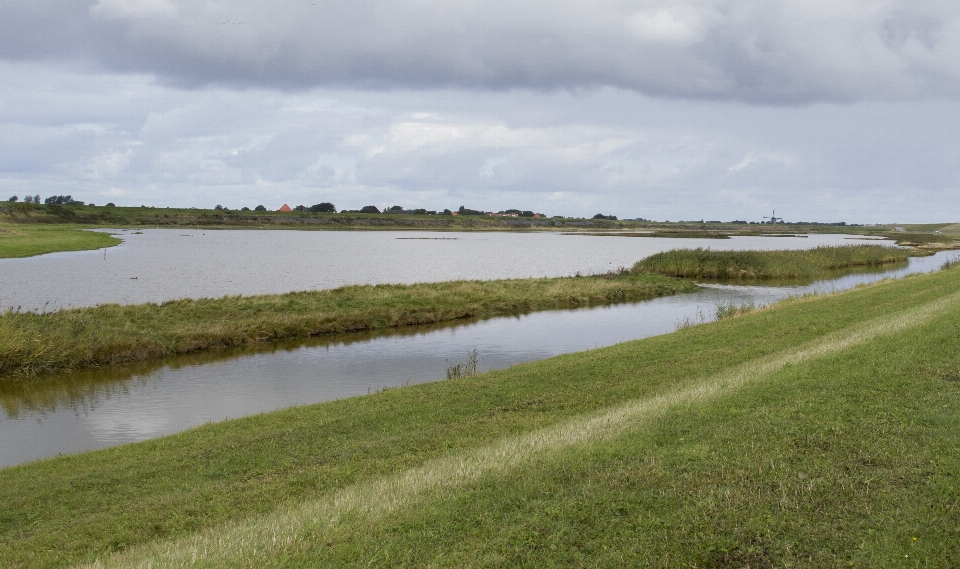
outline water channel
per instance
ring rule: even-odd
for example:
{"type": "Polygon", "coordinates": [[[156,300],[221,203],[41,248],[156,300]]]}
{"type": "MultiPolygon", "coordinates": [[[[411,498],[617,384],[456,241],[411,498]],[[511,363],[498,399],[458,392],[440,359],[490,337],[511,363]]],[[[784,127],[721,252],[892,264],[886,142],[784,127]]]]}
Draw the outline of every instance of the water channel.
{"type": "MultiPolygon", "coordinates": [[[[718,303],[765,304],[793,295],[844,289],[874,280],[933,270],[958,253],[947,252],[931,257],[910,259],[909,264],[885,271],[858,271],[822,281],[790,286],[740,286],[704,284],[698,292],[634,303],[586,309],[553,311],[371,333],[288,341],[261,347],[219,351],[121,367],[66,374],[25,384],[0,384],[0,468],[45,457],[112,446],[177,432],[208,422],[368,393],[382,388],[443,379],[448,365],[466,361],[469,353],[476,349],[481,371],[674,331],[680,323],[711,320],[718,303]]],[[[615,249],[623,242],[649,241],[645,238],[598,237],[615,249]]],[[[764,248],[782,248],[790,238],[767,239],[764,248]]],[[[616,262],[616,254],[609,254],[608,264],[629,265],[635,260],[616,262]]],[[[667,240],[669,247],[686,246],[690,240],[667,240]]]]}

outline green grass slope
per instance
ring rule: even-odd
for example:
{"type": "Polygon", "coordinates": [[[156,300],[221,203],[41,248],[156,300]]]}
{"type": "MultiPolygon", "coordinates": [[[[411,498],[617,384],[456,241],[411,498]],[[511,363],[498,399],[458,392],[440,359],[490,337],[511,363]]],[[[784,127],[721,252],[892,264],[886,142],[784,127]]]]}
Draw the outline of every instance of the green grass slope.
{"type": "Polygon", "coordinates": [[[211,567],[422,566],[875,567],[954,566],[960,559],[960,357],[960,269],[878,284],[831,296],[790,301],[776,307],[671,334],[541,361],[470,378],[417,386],[211,425],[157,440],[0,470],[0,566],[56,567],[98,560],[94,566],[206,566],[211,567]]]}

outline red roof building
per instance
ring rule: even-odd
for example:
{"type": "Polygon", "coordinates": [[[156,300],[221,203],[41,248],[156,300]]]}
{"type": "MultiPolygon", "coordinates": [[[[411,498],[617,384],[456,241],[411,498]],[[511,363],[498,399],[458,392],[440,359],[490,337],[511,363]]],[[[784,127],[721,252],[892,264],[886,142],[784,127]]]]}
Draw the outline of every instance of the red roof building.
{"type": "Polygon", "coordinates": [[[291,212],[292,210],[288,204],[284,204],[276,211],[283,212],[291,212]]]}

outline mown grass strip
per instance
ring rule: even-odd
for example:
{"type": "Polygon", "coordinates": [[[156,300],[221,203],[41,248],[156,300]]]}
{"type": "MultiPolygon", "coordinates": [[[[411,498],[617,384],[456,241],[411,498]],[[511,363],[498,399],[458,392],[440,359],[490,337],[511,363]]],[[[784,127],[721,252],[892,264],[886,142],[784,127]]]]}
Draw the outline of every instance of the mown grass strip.
{"type": "Polygon", "coordinates": [[[80,230],[75,226],[52,225],[46,226],[24,225],[0,225],[0,259],[28,257],[52,252],[90,250],[114,246],[120,244],[121,240],[106,233],[80,230]]]}
{"type": "Polygon", "coordinates": [[[446,282],[409,285],[348,286],[335,289],[272,295],[170,301],[162,304],[108,305],[40,314],[9,311],[0,315],[0,377],[28,377],[42,373],[158,358],[221,347],[257,344],[285,338],[387,328],[543,310],[635,301],[696,290],[690,282],[652,275],[633,275],[623,272],[589,277],[446,282]]]}
{"type": "Polygon", "coordinates": [[[876,266],[907,261],[910,255],[909,251],[877,245],[851,245],[847,246],[823,246],[808,250],[740,251],[715,251],[708,249],[677,249],[655,254],[637,263],[633,268],[633,272],[646,272],[686,278],[739,279],[790,279],[815,277],[829,271],[853,267],[876,266]]]}
{"type": "Polygon", "coordinates": [[[803,346],[747,363],[689,387],[630,402],[529,433],[499,441],[490,446],[443,458],[397,476],[347,488],[324,500],[281,508],[278,512],[222,527],[185,539],[157,544],[93,563],[88,567],[185,567],[197,564],[214,567],[260,567],[271,560],[306,553],[331,539],[330,531],[346,521],[352,524],[369,522],[363,518],[378,518],[433,496],[436,491],[455,489],[490,475],[497,476],[569,447],[617,438],[636,428],[639,422],[650,420],[679,405],[705,402],[721,396],[728,396],[746,384],[760,380],[785,367],[824,357],[926,323],[960,300],[960,292],[902,313],[881,317],[831,334],[803,346]]]}

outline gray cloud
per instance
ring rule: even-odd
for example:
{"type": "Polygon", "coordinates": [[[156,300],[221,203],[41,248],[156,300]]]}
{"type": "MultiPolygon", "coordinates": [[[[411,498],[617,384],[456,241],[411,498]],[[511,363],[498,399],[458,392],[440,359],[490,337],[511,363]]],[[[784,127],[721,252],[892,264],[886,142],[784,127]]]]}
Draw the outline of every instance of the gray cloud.
{"type": "Polygon", "coordinates": [[[79,64],[112,71],[154,74],[167,84],[189,87],[212,85],[300,89],[316,87],[434,89],[578,89],[608,86],[653,96],[733,100],[767,104],[797,104],[958,96],[960,87],[960,5],[954,2],[879,1],[824,1],[720,0],[685,2],[611,0],[588,2],[524,1],[334,1],[258,2],[147,0],[106,0],[84,3],[73,0],[34,0],[4,3],[0,27],[0,57],[8,61],[41,61],[79,64]]]}

